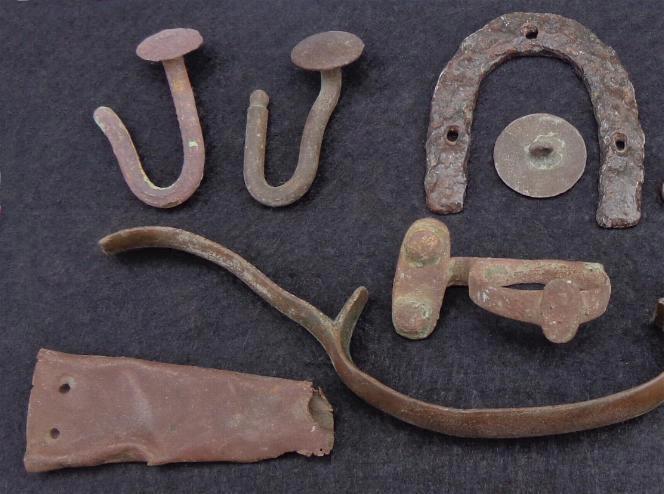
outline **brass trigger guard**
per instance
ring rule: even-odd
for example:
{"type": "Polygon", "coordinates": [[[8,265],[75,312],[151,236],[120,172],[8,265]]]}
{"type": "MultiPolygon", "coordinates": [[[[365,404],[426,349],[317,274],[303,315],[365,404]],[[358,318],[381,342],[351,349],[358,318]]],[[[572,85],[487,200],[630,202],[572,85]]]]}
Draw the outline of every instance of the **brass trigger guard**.
{"type": "Polygon", "coordinates": [[[400,393],[359,369],[352,360],[349,348],[354,329],[368,298],[368,291],[363,287],[356,288],[335,319],[330,319],[315,307],[280,287],[245,259],[221,245],[189,232],[167,227],[141,227],[119,231],[100,240],[100,247],[109,255],[133,249],[156,247],[180,250],[208,260],[229,271],[245,283],[260,297],[290,319],[307,329],[322,345],[342,381],[358,396],[371,405],[405,422],[429,430],[455,436],[485,438],[509,438],[541,436],[574,432],[610,425],[634,418],[650,411],[664,402],[664,373],[641,385],[618,393],[587,401],[550,406],[511,408],[459,409],[425,402],[400,393]]]}
{"type": "Polygon", "coordinates": [[[470,296],[474,303],[491,312],[504,317],[541,326],[546,339],[556,343],[568,342],[576,335],[579,325],[598,317],[606,311],[611,291],[610,281],[601,264],[584,262],[553,260],[531,260],[461,257],[451,257],[451,244],[450,233],[444,223],[432,218],[425,218],[417,221],[408,229],[401,247],[393,287],[392,320],[397,333],[412,340],[426,338],[434,331],[441,311],[446,289],[450,286],[468,286],[470,296]],[[521,284],[544,284],[543,290],[523,290],[508,287],[521,284]]]}

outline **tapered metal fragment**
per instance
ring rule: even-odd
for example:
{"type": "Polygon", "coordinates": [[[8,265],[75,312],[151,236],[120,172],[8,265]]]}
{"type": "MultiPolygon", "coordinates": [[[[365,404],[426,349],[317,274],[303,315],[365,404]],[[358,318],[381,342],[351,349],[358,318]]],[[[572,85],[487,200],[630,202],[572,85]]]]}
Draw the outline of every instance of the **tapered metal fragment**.
{"type": "Polygon", "coordinates": [[[42,349],[35,369],[27,419],[27,443],[24,465],[29,472],[36,472],[120,462],[145,462],[149,465],[183,462],[227,461],[250,462],[276,457],[288,452],[321,456],[329,453],[333,445],[333,419],[331,407],[320,390],[313,387],[311,383],[218,370],[152,362],[139,359],[73,355],[42,349]]]}

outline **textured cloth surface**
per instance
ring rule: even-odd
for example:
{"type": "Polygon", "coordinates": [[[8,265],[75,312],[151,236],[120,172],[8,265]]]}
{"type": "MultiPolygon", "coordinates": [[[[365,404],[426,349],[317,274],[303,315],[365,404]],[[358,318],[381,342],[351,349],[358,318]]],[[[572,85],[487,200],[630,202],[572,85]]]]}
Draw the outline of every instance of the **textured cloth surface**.
{"type": "Polygon", "coordinates": [[[0,492],[424,492],[429,490],[527,492],[657,492],[664,472],[664,407],[626,424],[564,436],[522,440],[464,440],[419,430],[369,407],[343,386],[316,340],[219,268],[187,255],[165,251],[145,251],[108,259],[97,248],[97,239],[118,229],[144,225],[176,226],[201,234],[238,252],[282,286],[334,317],[354,288],[365,285],[371,294],[350,349],[359,366],[394,388],[425,400],[460,407],[534,406],[578,401],[620,391],[653,377],[664,368],[664,336],[647,323],[657,299],[664,294],[662,252],[664,217],[657,190],[664,177],[664,93],[661,89],[664,37],[661,9],[655,2],[341,1],[81,1],[5,0],[0,10],[2,57],[0,103],[0,184],[1,334],[0,492]],[[392,278],[403,234],[414,220],[429,215],[424,201],[425,144],[431,96],[437,77],[464,38],[501,13],[535,9],[576,18],[617,51],[634,84],[647,143],[642,223],[626,231],[601,230],[595,223],[599,166],[596,125],[587,91],[567,63],[547,58],[520,58],[502,66],[486,79],[478,102],[469,163],[470,180],[464,213],[441,218],[451,230],[453,255],[582,260],[604,263],[614,290],[607,314],[583,327],[571,344],[551,345],[537,327],[499,318],[473,305],[464,288],[449,288],[437,331],[427,340],[412,343],[394,334],[390,316],[392,278]],[[308,459],[294,454],[257,464],[199,464],[153,467],[131,463],[29,476],[23,469],[25,418],[35,357],[41,346],[69,353],[120,356],[316,381],[335,408],[336,442],[330,457],[308,459]],[[242,173],[245,114],[250,91],[262,87],[271,97],[267,178],[274,184],[287,180],[295,166],[302,126],[319,88],[319,75],[296,69],[289,60],[290,49],[305,36],[324,30],[346,30],[361,36],[367,47],[361,60],[346,69],[340,102],[326,133],[319,173],[309,193],[293,206],[274,210],[260,205],[245,190],[242,173]],[[150,178],[162,186],[173,182],[181,167],[181,141],[162,66],[141,61],[133,52],[143,37],[169,27],[196,27],[206,44],[186,59],[202,122],[208,156],[203,184],[187,204],[169,211],[144,206],[126,187],[107,140],[92,120],[93,109],[103,104],[116,110],[132,133],[150,178]],[[543,111],[563,117],[579,129],[589,150],[586,172],[575,187],[557,199],[535,200],[520,196],[502,184],[492,164],[493,143],[503,128],[516,117],[543,111]]]}

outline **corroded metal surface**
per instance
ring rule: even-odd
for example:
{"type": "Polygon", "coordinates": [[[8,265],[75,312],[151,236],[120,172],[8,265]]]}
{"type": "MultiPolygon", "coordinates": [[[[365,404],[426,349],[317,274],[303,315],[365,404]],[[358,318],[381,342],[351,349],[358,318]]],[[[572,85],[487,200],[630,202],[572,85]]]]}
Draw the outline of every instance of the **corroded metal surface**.
{"type": "Polygon", "coordinates": [[[397,333],[409,339],[421,339],[429,336],[434,330],[439,317],[446,289],[450,282],[451,266],[452,261],[450,236],[447,227],[439,221],[427,218],[416,221],[408,230],[402,243],[393,284],[392,301],[392,322],[397,333]]]}
{"type": "Polygon", "coordinates": [[[110,142],[124,178],[134,195],[146,204],[160,208],[172,208],[184,202],[198,189],[203,177],[205,158],[204,142],[193,92],[188,76],[183,56],[200,45],[202,41],[201,35],[196,30],[179,28],[162,31],[144,40],[137,49],[137,55],[146,60],[162,62],[165,70],[176,111],[181,134],[184,158],[181,172],[177,180],[169,187],[160,187],[154,184],[146,174],[129,133],[119,117],[111,108],[101,106],[94,111],[94,120],[110,142]]]}
{"type": "Polygon", "coordinates": [[[577,22],[558,15],[517,12],[499,17],[465,39],[456,53],[440,75],[433,95],[427,143],[427,170],[425,185],[428,208],[437,213],[456,213],[462,211],[468,178],[467,169],[473,114],[482,79],[497,66],[511,58],[527,55],[552,56],[569,62],[581,76],[589,92],[598,126],[599,144],[602,159],[599,183],[599,203],[596,216],[599,226],[610,228],[622,228],[637,225],[641,215],[641,189],[643,181],[644,135],[639,122],[634,89],[614,50],[600,41],[595,34],[577,22]]]}
{"type": "Polygon", "coordinates": [[[291,58],[294,64],[306,70],[321,71],[321,90],[308,115],[302,135],[297,166],[293,175],[288,181],[278,186],[270,186],[265,179],[265,158],[268,120],[269,112],[267,108],[269,101],[267,93],[262,90],[255,90],[250,96],[250,102],[247,112],[244,159],[244,178],[247,189],[253,198],[266,206],[277,207],[289,205],[301,198],[310,188],[316,176],[324,133],[332,113],[336,106],[341,93],[342,79],[341,67],[353,62],[362,54],[365,44],[356,36],[347,32],[333,31],[313,35],[300,42],[292,51],[291,58]]]}
{"type": "Polygon", "coordinates": [[[508,318],[541,326],[546,338],[555,343],[568,342],[576,335],[579,325],[598,317],[606,311],[611,291],[610,281],[601,264],[555,260],[526,260],[462,257],[451,257],[451,243],[449,231],[443,223],[433,218],[424,218],[413,223],[405,235],[401,248],[393,285],[392,319],[396,332],[410,339],[421,339],[429,336],[435,328],[447,286],[468,286],[471,299],[478,305],[491,312],[508,318]],[[522,290],[507,287],[520,284],[544,284],[543,290],[522,290]]]}
{"type": "Polygon", "coordinates": [[[494,163],[498,174],[506,185],[520,194],[536,198],[546,198],[556,196],[570,189],[581,177],[585,169],[587,153],[584,141],[578,130],[564,119],[548,114],[531,114],[514,120],[501,132],[494,146],[494,163]]]}
{"type": "Polygon", "coordinates": [[[145,462],[149,465],[183,462],[221,461],[250,462],[276,457],[288,452],[321,456],[330,453],[334,439],[332,409],[320,390],[315,389],[311,383],[218,370],[152,362],[137,359],[73,355],[41,349],[35,369],[27,419],[27,445],[24,463],[27,470],[33,472],[120,462],[145,462]]]}
{"type": "Polygon", "coordinates": [[[547,339],[555,343],[568,342],[576,335],[579,325],[601,316],[607,310],[611,289],[610,281],[601,264],[586,262],[575,262],[556,260],[523,260],[486,258],[471,261],[468,279],[469,295],[476,304],[491,312],[508,318],[539,325],[547,339]],[[542,290],[523,290],[508,287],[519,284],[539,284],[544,285],[542,290]]]}
{"type": "Polygon", "coordinates": [[[567,433],[601,427],[621,422],[645,414],[664,402],[664,373],[641,385],[618,393],[587,401],[551,406],[516,408],[459,409],[425,402],[405,395],[380,382],[357,367],[350,354],[350,342],[357,322],[368,299],[367,289],[361,286],[351,295],[335,319],[331,319],[315,307],[280,287],[239,255],[214,242],[186,231],[164,227],[140,227],[117,232],[102,239],[99,246],[109,255],[128,250],[153,247],[181,250],[211,261],[235,275],[264,300],[290,319],[307,329],[324,348],[341,380],[357,395],[371,405],[403,421],[428,430],[462,437],[505,438],[528,437],[567,433]]]}

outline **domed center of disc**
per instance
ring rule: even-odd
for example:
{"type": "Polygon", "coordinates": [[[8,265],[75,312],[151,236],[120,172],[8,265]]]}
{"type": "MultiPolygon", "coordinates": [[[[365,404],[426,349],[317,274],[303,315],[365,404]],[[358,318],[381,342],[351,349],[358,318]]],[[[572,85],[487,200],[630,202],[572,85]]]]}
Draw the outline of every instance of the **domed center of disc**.
{"type": "Polygon", "coordinates": [[[525,149],[528,162],[530,166],[539,169],[551,169],[559,166],[562,161],[565,144],[562,140],[552,134],[538,135],[525,149]]]}

